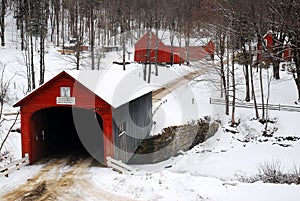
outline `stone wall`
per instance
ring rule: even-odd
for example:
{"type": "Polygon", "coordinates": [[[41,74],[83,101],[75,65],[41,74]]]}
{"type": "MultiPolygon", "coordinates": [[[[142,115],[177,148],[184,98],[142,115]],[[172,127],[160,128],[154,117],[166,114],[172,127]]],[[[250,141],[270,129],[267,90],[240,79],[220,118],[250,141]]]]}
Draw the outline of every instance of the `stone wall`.
{"type": "Polygon", "coordinates": [[[219,128],[219,124],[216,122],[211,122],[209,117],[190,123],[179,126],[173,126],[163,129],[162,133],[156,136],[149,137],[143,140],[142,144],[138,148],[135,153],[129,161],[129,163],[134,164],[140,164],[155,163],[160,162],[169,158],[177,155],[180,150],[186,151],[192,148],[196,145],[204,141],[215,134],[219,128]]]}

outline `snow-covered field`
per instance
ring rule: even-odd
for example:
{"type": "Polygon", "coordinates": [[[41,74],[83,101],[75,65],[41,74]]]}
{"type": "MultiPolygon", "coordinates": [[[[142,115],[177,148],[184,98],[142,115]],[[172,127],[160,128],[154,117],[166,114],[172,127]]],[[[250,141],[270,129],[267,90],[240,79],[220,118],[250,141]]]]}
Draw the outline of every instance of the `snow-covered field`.
{"type": "MultiPolygon", "coordinates": [[[[157,164],[141,165],[135,165],[136,171],[133,175],[120,174],[109,168],[92,167],[89,174],[94,185],[116,194],[140,200],[154,201],[158,200],[199,201],[203,200],[214,201],[276,201],[298,201],[300,197],[300,186],[293,184],[265,184],[260,181],[253,183],[242,183],[237,180],[237,175],[252,176],[256,174],[260,166],[267,162],[280,163],[284,173],[300,167],[300,141],[278,141],[279,137],[300,136],[300,113],[296,112],[270,111],[270,117],[276,119],[276,123],[269,126],[279,128],[271,138],[262,137],[263,125],[254,120],[254,110],[237,108],[237,119],[240,119],[240,124],[237,129],[240,133],[234,134],[225,131],[230,117],[224,116],[224,106],[209,105],[209,97],[219,97],[220,93],[208,80],[208,75],[202,75],[198,79],[180,87],[168,95],[154,106],[153,110],[158,109],[153,118],[156,123],[151,132],[156,135],[162,128],[172,125],[178,125],[206,116],[210,116],[216,120],[221,120],[222,124],[216,135],[205,142],[178,156],[157,164]]],[[[8,41],[9,46],[0,48],[0,62],[6,67],[5,78],[12,79],[16,86],[9,91],[11,99],[5,108],[4,113],[8,113],[17,110],[11,107],[15,101],[23,97],[26,91],[26,69],[22,52],[16,49],[14,44],[15,36],[9,36],[8,41]]],[[[291,76],[285,71],[281,71],[281,81],[272,81],[270,103],[293,105],[297,97],[295,85],[291,76]]],[[[11,174],[8,178],[4,177],[0,178],[0,196],[24,183],[41,169],[41,165],[32,165],[24,168],[11,174]]],[[[67,56],[60,55],[55,48],[49,44],[46,56],[46,81],[63,70],[69,70],[74,68],[74,63],[71,63],[67,56]]],[[[198,68],[207,68],[206,64],[195,64],[190,67],[185,66],[159,67],[159,77],[152,75],[152,86],[158,87],[167,82],[198,68]]],[[[12,155],[11,159],[17,159],[21,157],[20,133],[12,133],[4,148],[12,155]]],[[[113,65],[112,62],[120,59],[120,54],[113,52],[106,55],[102,62],[101,70],[112,68],[122,71],[122,66],[113,65]]],[[[134,63],[127,66],[129,72],[142,79],[142,65],[134,63]]],[[[2,141],[9,126],[9,121],[1,129],[0,141],[2,141]]],[[[243,87],[240,87],[239,94],[243,100],[243,87]]],[[[86,64],[81,68],[87,68],[86,64]]]]}

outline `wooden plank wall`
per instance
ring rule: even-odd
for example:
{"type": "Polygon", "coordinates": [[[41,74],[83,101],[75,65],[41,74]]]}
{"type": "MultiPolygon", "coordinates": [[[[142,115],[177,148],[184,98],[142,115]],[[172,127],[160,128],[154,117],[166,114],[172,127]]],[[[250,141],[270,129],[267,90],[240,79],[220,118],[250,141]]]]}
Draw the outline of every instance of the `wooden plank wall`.
{"type": "Polygon", "coordinates": [[[113,126],[114,144],[115,146],[114,151],[115,159],[121,160],[127,164],[128,161],[142,141],[150,132],[152,124],[152,92],[147,94],[117,108],[113,112],[113,126]],[[126,126],[126,132],[121,135],[120,136],[119,127],[125,120],[126,126]]]}

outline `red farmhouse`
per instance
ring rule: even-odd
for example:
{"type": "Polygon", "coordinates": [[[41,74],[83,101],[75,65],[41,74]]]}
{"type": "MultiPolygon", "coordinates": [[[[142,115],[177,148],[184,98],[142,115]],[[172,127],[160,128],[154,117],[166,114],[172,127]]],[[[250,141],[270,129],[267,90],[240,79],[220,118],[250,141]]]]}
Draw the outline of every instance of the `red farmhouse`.
{"type": "Polygon", "coordinates": [[[152,32],[149,33],[145,33],[141,39],[135,44],[135,50],[134,61],[143,63],[150,62],[154,63],[155,59],[156,39],[158,44],[158,54],[157,63],[167,63],[180,64],[186,61],[197,61],[208,57],[212,58],[215,50],[215,46],[211,39],[205,46],[197,46],[181,47],[166,45],[163,43],[161,39],[157,39],[155,34],[152,32]],[[150,58],[147,58],[147,50],[149,50],[149,54],[150,58]]]}
{"type": "MultiPolygon", "coordinates": [[[[262,60],[270,62],[267,58],[269,57],[268,55],[272,54],[273,51],[275,47],[275,44],[274,35],[270,32],[263,37],[265,48],[262,47],[264,46],[260,43],[257,44],[257,49],[258,51],[257,56],[257,60],[262,60]]],[[[291,48],[289,44],[284,44],[282,48],[283,48],[283,53],[282,51],[281,59],[284,61],[291,61],[293,57],[292,49],[291,48]]]]}
{"type": "Polygon", "coordinates": [[[130,74],[105,71],[87,71],[64,71],[59,74],[31,93],[14,105],[21,107],[21,122],[22,152],[23,156],[28,153],[31,164],[36,161],[47,155],[64,151],[66,148],[72,151],[85,150],[92,156],[100,162],[106,165],[106,157],[110,156],[123,161],[127,163],[143,138],[149,133],[151,125],[152,103],[152,93],[149,87],[143,87],[143,85],[147,86],[143,81],[130,74]],[[113,74],[114,80],[111,79],[113,74]]]}

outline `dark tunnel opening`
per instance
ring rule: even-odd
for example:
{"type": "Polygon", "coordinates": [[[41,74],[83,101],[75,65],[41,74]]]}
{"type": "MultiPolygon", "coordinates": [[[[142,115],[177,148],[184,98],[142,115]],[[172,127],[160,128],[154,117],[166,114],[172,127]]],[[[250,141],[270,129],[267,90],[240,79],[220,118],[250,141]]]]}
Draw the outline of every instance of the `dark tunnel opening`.
{"type": "Polygon", "coordinates": [[[94,111],[80,108],[68,107],[52,107],[40,110],[34,113],[31,118],[31,129],[32,153],[34,161],[41,159],[46,156],[53,156],[65,154],[80,154],[93,155],[96,153],[91,153],[91,145],[92,147],[92,152],[97,152],[97,157],[103,160],[103,121],[100,115],[94,111]],[[92,145],[85,143],[86,139],[93,143],[92,145]]]}

